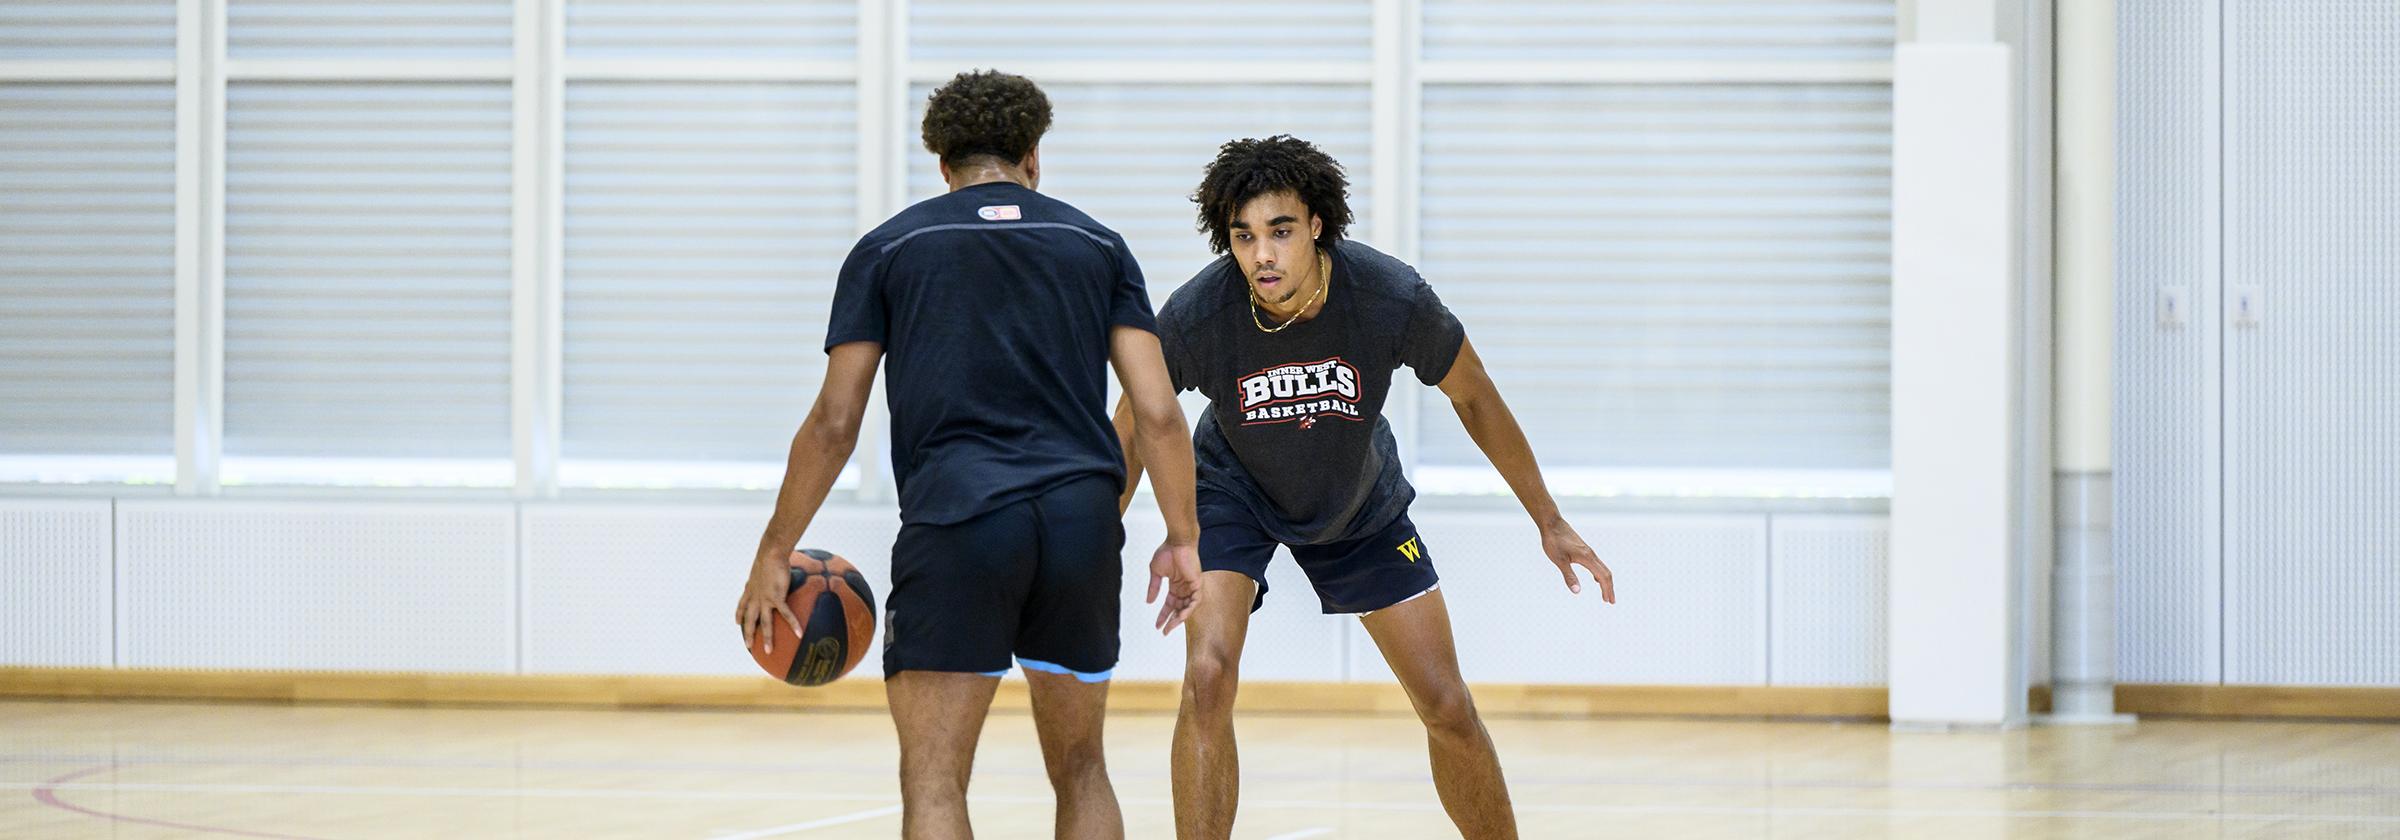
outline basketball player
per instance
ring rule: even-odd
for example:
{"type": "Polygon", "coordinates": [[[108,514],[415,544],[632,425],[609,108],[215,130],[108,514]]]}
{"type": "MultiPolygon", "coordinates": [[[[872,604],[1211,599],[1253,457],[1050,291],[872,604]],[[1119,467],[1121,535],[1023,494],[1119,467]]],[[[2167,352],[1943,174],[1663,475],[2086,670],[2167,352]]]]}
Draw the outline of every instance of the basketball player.
{"type": "MultiPolygon", "coordinates": [[[[1267,565],[1278,545],[1287,546],[1311,581],[1324,613],[1358,615],[1425,723],[1438,795],[1458,830],[1467,838],[1515,838],[1513,812],[1496,754],[1459,672],[1447,612],[1427,544],[1407,516],[1415,492],[1403,476],[1392,431],[1381,415],[1393,372],[1403,364],[1447,395],[1469,434],[1507,481],[1537,526],[1545,552],[1573,593],[1581,590],[1573,568],[1582,566],[1613,604],[1612,573],[1559,514],[1525,438],[1457,321],[1410,265],[1343,237],[1352,217],[1340,164],[1307,142],[1278,136],[1229,142],[1207,168],[1194,199],[1217,259],[1174,293],[1158,317],[1173,387],[1200,390],[1211,402],[1195,433],[1203,597],[1187,628],[1187,666],[1173,743],[1172,780],[1178,834],[1185,838],[1226,838],[1232,829],[1239,783],[1231,712],[1250,613],[1265,601],[1267,565]]],[[[1119,405],[1118,427],[1127,434],[1139,429],[1137,406],[1119,405]]]]}
{"type": "Polygon", "coordinates": [[[820,395],[791,446],[786,477],[735,616],[750,644],[771,644],[776,616],[800,630],[786,606],[787,560],[853,449],[879,360],[886,359],[893,467],[903,527],[892,550],[883,653],[889,705],[900,739],[904,837],[971,837],[965,796],[975,747],[997,684],[1013,658],[1026,669],[1040,744],[1057,799],[1056,835],[1063,838],[1122,838],[1122,819],[1102,758],[1102,718],[1110,673],[1118,657],[1121,509],[1113,507],[1125,478],[1121,445],[1132,445],[1152,470],[1169,536],[1150,561],[1150,600],[1168,590],[1155,626],[1171,632],[1200,601],[1191,449],[1166,371],[1142,277],[1122,237],[1069,205],[1036,193],[1042,169],[1037,145],[1052,120],[1049,102],[1039,87],[1019,76],[981,71],[959,75],[931,95],[921,133],[951,191],[909,207],[860,240],[840,270],[825,344],[830,360],[820,395]],[[1112,363],[1133,407],[1131,444],[1121,444],[1107,417],[1107,369],[1112,363]]]}

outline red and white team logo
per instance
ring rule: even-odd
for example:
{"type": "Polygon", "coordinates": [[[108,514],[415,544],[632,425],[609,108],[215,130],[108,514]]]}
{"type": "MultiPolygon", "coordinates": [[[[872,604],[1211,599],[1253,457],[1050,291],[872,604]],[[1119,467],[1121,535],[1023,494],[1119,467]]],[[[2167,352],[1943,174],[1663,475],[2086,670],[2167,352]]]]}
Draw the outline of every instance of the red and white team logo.
{"type": "Polygon", "coordinates": [[[1254,425],[1297,422],[1302,429],[1312,428],[1321,417],[1363,422],[1362,413],[1357,404],[1361,394],[1361,380],[1357,368],[1338,357],[1315,362],[1280,364],[1240,378],[1238,382],[1244,425],[1254,425]]]}

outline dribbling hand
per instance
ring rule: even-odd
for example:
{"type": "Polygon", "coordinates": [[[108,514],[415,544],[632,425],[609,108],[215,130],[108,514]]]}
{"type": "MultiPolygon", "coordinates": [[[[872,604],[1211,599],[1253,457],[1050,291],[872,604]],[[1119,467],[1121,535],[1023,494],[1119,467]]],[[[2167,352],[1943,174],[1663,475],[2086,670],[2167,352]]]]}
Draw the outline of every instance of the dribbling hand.
{"type": "Polygon", "coordinates": [[[796,640],[805,635],[786,601],[790,584],[789,559],[762,555],[756,561],[737,605],[735,618],[744,636],[745,647],[763,646],[765,652],[772,653],[772,619],[779,614],[792,629],[796,640]]]}

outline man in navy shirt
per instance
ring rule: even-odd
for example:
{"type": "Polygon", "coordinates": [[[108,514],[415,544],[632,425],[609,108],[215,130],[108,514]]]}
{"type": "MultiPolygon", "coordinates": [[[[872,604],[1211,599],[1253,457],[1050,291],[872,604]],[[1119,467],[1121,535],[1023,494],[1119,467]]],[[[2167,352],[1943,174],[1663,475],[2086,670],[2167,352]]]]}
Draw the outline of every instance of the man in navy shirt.
{"type": "MultiPolygon", "coordinates": [[[[1204,602],[1187,629],[1187,667],[1173,745],[1172,778],[1179,836],[1222,839],[1231,833],[1239,786],[1231,711],[1250,612],[1266,598],[1266,568],[1278,546],[1287,547],[1310,580],[1324,613],[1358,615],[1426,725],[1438,796],[1462,837],[1514,838],[1514,817],[1498,759],[1462,678],[1432,556],[1407,514],[1415,494],[1401,470],[1393,433],[1381,414],[1394,372],[1404,365],[1448,397],[1469,434],[1509,484],[1539,529],[1544,550],[1572,592],[1581,590],[1573,569],[1583,567],[1613,604],[1612,574],[1565,520],[1546,489],[1528,442],[1452,314],[1413,267],[1343,236],[1351,218],[1340,164],[1308,142],[1281,136],[1228,142],[1206,170],[1194,200],[1214,251],[1224,255],[1175,292],[1157,318],[1174,388],[1201,391],[1212,402],[1195,433],[1204,602]]],[[[1138,430],[1137,408],[1121,405],[1118,425],[1130,435],[1138,430]]],[[[1160,492],[1178,493],[1180,462],[1160,492]]]]}
{"type": "Polygon", "coordinates": [[[750,644],[770,644],[776,616],[800,630],[786,606],[788,558],[851,453],[879,360],[884,360],[902,530],[894,547],[884,630],[886,690],[902,748],[903,835],[912,838],[969,837],[965,794],[977,738],[997,685],[1013,658],[1026,669],[1037,728],[1058,805],[1058,837],[1122,838],[1122,820],[1100,751],[1107,681],[1117,660],[1124,451],[1107,413],[1107,370],[1112,364],[1135,410],[1133,448],[1156,476],[1168,536],[1150,563],[1150,599],[1169,589],[1155,626],[1171,632],[1200,600],[1191,449],[1167,373],[1142,276],[1122,237],[1069,205],[1036,193],[1042,169],[1037,146],[1052,117],[1046,96],[1024,77],[980,71],[959,75],[931,95],[921,132],[951,191],[906,209],[860,240],[840,270],[825,347],[830,359],[820,395],[793,442],[784,483],[736,615],[750,644]]]}

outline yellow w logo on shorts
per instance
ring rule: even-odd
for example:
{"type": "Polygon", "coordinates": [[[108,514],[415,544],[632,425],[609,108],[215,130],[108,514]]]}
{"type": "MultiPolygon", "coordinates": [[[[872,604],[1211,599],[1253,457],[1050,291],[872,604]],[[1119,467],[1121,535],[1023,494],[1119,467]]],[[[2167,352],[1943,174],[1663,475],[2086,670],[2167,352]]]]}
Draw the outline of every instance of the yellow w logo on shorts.
{"type": "Polygon", "coordinates": [[[1396,547],[1411,563],[1417,562],[1423,554],[1423,549],[1418,537],[1413,537],[1396,547]]]}

